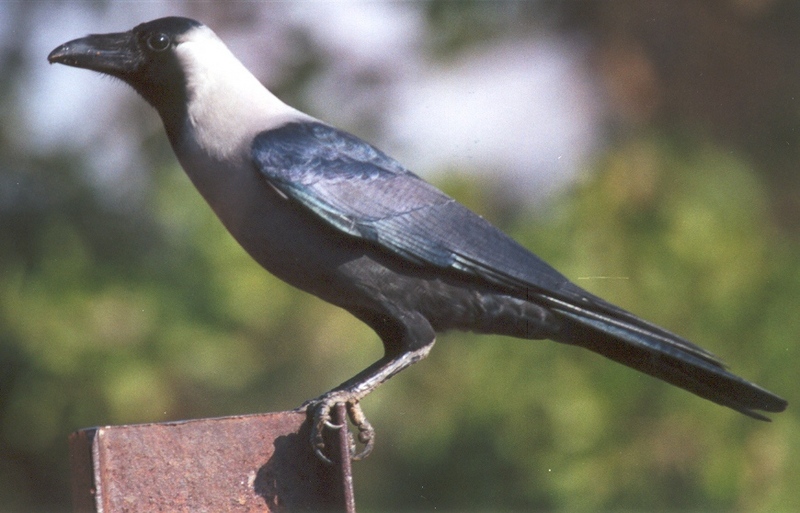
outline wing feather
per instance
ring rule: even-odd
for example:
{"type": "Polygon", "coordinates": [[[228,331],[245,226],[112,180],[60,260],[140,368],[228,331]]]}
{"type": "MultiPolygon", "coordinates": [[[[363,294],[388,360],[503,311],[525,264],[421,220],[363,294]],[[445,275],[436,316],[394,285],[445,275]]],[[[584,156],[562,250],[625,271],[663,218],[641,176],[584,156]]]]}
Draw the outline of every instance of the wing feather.
{"type": "Polygon", "coordinates": [[[320,123],[294,123],[260,134],[253,144],[253,158],[259,171],[280,191],[300,202],[333,226],[347,234],[372,241],[392,252],[416,263],[460,270],[508,287],[557,289],[569,283],[565,277],[483,219],[373,147],[351,135],[320,123]]]}

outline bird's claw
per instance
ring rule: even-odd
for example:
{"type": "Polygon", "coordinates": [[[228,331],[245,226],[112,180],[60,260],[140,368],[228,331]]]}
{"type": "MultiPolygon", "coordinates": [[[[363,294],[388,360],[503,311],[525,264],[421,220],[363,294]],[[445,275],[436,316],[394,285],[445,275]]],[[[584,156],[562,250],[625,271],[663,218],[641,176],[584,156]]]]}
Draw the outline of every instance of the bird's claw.
{"type": "Polygon", "coordinates": [[[371,453],[374,447],[375,437],[375,430],[364,414],[358,402],[347,403],[348,415],[351,421],[357,427],[359,432],[358,437],[359,442],[365,445],[361,452],[355,453],[355,447],[351,447],[351,458],[356,461],[364,459],[371,453]]]}
{"type": "Polygon", "coordinates": [[[324,426],[329,428],[330,429],[334,430],[338,430],[346,426],[347,425],[343,423],[341,424],[335,424],[328,420],[324,420],[326,421],[323,421],[324,426]]]}
{"type": "Polygon", "coordinates": [[[348,450],[351,459],[357,461],[366,458],[371,452],[374,446],[375,430],[366,418],[357,400],[339,400],[334,397],[328,399],[312,400],[301,406],[300,410],[309,410],[313,412],[312,428],[310,440],[314,452],[319,459],[328,464],[334,463],[325,453],[326,446],[324,436],[324,432],[326,428],[336,431],[347,428],[347,422],[335,423],[331,417],[331,410],[337,403],[345,402],[349,419],[358,430],[358,441],[365,446],[361,451],[356,452],[356,445],[352,436],[348,433],[349,446],[348,450]]]}

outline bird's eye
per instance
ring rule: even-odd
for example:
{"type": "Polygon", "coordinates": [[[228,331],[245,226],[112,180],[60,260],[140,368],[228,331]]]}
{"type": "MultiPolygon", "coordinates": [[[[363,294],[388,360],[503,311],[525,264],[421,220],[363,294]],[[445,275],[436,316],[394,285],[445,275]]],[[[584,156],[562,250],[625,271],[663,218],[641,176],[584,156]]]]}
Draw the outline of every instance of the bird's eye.
{"type": "Polygon", "coordinates": [[[156,33],[151,35],[147,39],[147,45],[150,49],[154,51],[159,52],[166,50],[170,45],[170,38],[166,35],[162,33],[156,33]]]}

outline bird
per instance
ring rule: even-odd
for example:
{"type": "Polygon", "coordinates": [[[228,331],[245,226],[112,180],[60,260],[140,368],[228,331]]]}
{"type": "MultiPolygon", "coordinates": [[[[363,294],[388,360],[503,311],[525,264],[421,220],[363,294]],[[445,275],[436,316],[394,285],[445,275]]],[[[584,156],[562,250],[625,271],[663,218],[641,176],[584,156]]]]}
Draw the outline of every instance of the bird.
{"type": "Polygon", "coordinates": [[[177,160],[226,229],[261,267],[289,284],[348,311],[371,328],[383,342],[384,356],[349,380],[301,406],[312,422],[310,445],[316,454],[326,462],[324,430],[342,427],[332,422],[331,409],[342,402],[364,448],[358,453],[351,447],[353,459],[364,458],[374,447],[375,431],[361,409],[360,401],[385,381],[430,354],[437,333],[452,330],[504,335],[525,339],[546,339],[586,349],[758,420],[770,420],[763,413],[782,413],[789,404],[783,398],[728,371],[715,355],[683,338],[583,290],[529,250],[377,148],[359,138],[289,106],[267,89],[236,57],[209,27],[190,18],[170,16],[143,23],[125,32],[89,35],[60,45],[49,54],[47,61],[94,71],[126,82],[158,112],[177,160]]]}

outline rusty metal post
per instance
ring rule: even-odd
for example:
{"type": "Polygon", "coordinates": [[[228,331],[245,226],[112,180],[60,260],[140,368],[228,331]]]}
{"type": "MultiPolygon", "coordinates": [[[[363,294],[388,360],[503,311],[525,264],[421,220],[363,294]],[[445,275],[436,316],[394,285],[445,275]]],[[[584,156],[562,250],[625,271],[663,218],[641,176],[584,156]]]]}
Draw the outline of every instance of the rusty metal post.
{"type": "MultiPolygon", "coordinates": [[[[310,427],[303,412],[280,412],[265,414],[137,425],[103,427],[80,430],[69,437],[73,483],[73,500],[75,511],[101,513],[168,511],[261,512],[311,510],[355,512],[349,454],[350,448],[347,429],[340,430],[330,441],[344,458],[338,457],[337,466],[326,465],[315,457],[309,443],[310,427]]],[[[336,407],[337,423],[346,422],[346,414],[336,407]]]]}
{"type": "Polygon", "coordinates": [[[337,461],[335,462],[338,466],[341,478],[341,483],[345,508],[348,513],[355,513],[355,500],[354,495],[350,448],[351,444],[351,434],[348,428],[348,417],[346,411],[346,407],[344,403],[339,403],[335,405],[334,414],[334,421],[336,424],[344,427],[338,430],[338,439],[336,444],[337,450],[337,461]]]}

